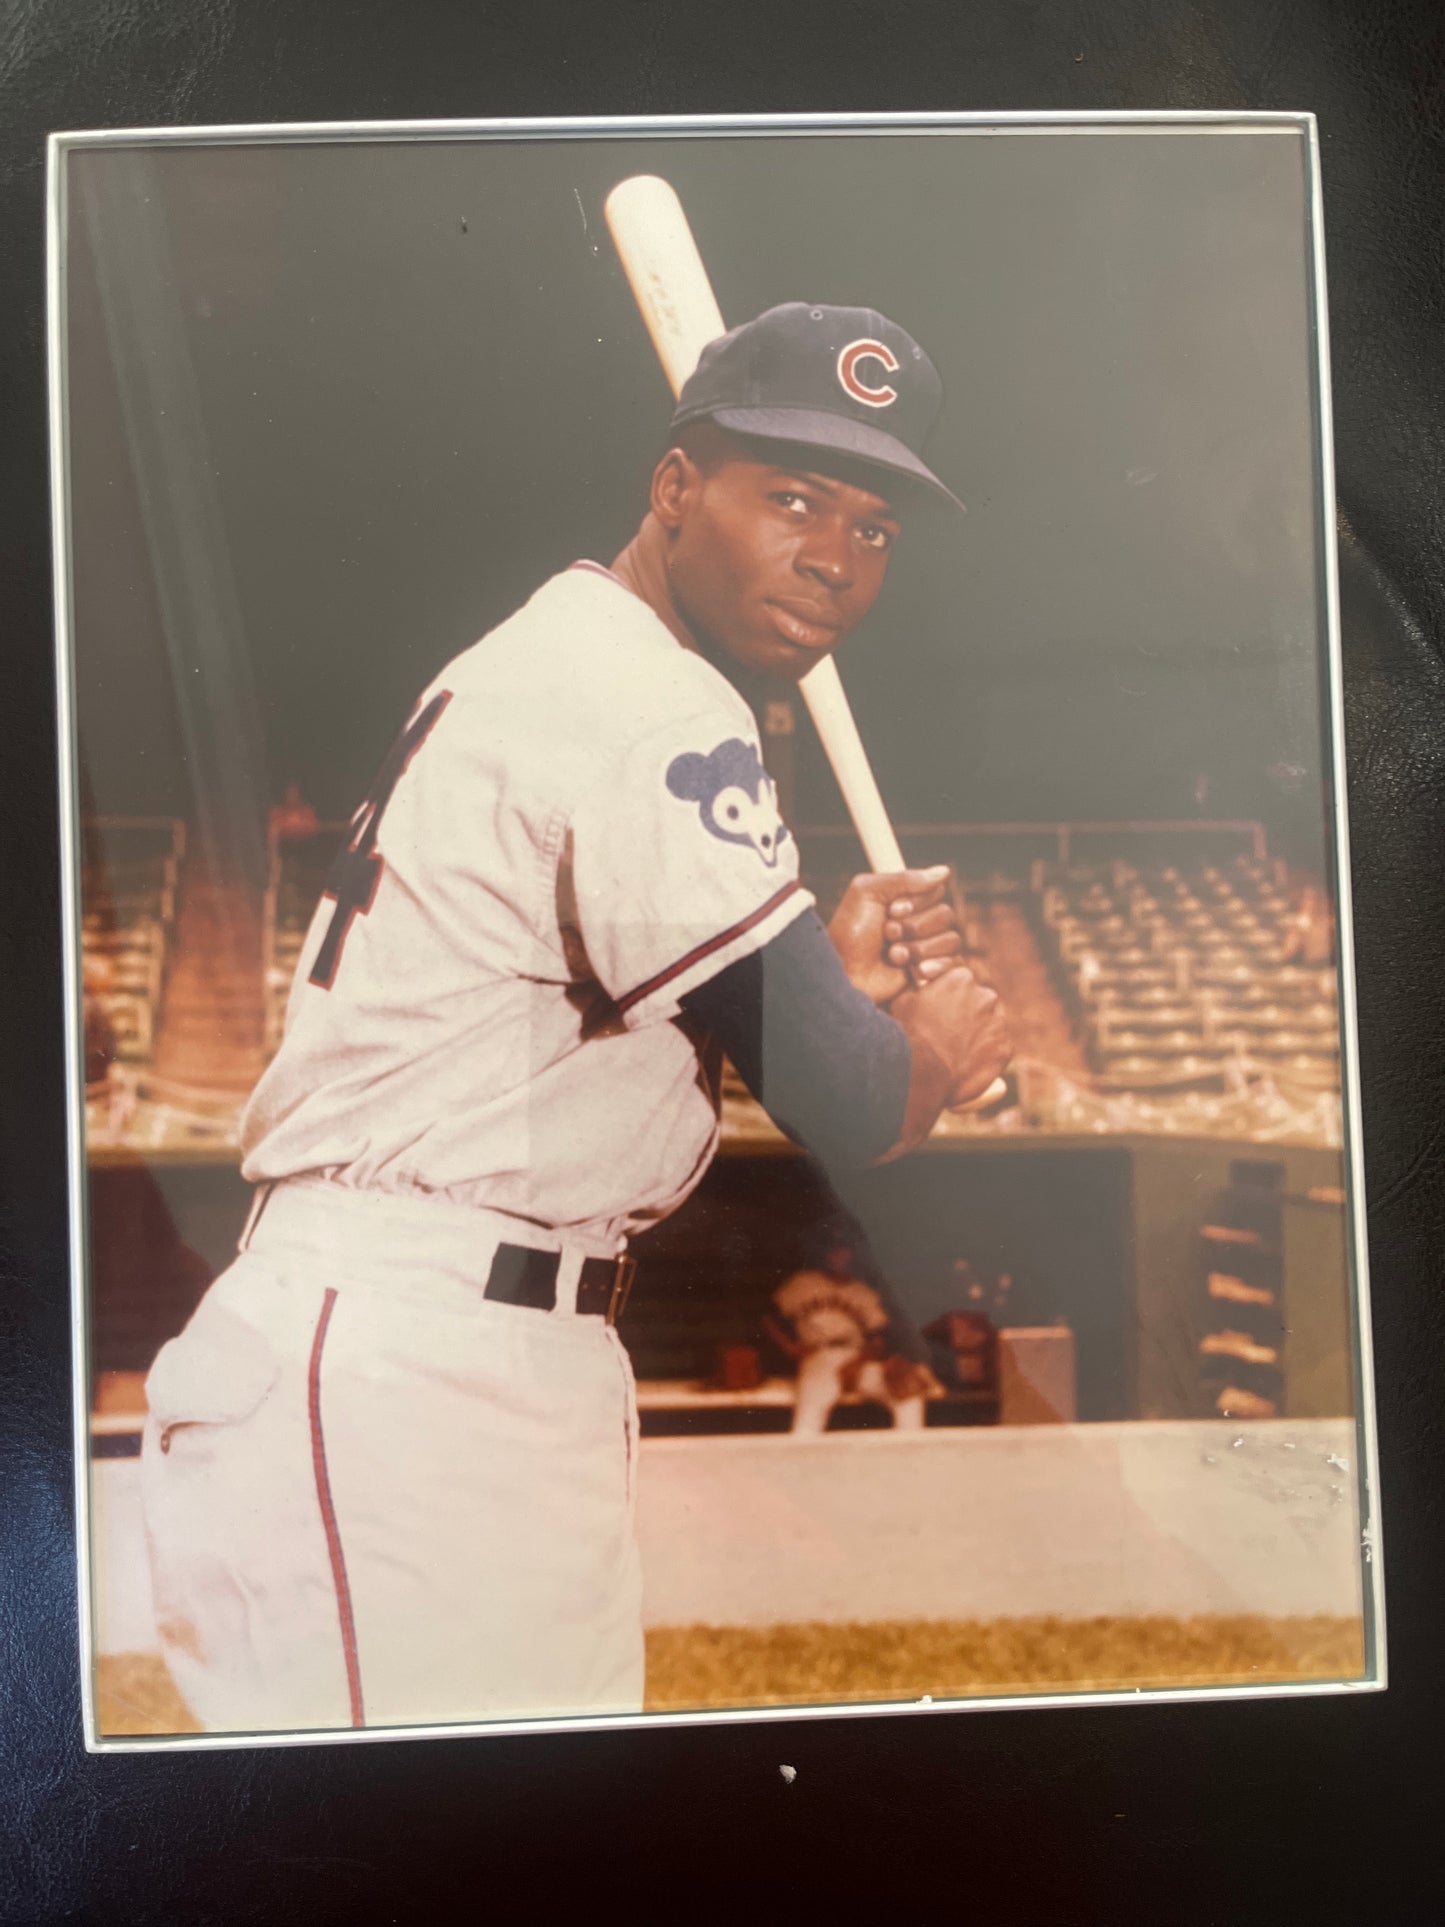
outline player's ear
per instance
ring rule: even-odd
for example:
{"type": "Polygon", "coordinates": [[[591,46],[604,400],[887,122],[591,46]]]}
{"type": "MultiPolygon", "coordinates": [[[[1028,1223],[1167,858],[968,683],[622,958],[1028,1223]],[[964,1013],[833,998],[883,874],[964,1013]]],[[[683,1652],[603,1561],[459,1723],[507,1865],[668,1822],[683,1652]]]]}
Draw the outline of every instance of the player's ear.
{"type": "Polygon", "coordinates": [[[701,471],[681,447],[673,447],[666,452],[654,469],[650,494],[650,507],[654,516],[667,529],[674,530],[680,526],[702,480],[701,471]]]}
{"type": "Polygon", "coordinates": [[[681,800],[700,801],[709,794],[713,786],[710,758],[696,752],[685,752],[674,759],[666,771],[666,781],[669,791],[681,800]]]}

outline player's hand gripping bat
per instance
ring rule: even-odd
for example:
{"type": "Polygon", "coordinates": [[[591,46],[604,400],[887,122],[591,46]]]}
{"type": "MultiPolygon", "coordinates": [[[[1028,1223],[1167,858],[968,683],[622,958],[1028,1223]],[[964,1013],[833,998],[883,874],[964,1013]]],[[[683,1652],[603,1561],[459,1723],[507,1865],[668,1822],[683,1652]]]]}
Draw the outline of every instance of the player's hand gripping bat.
{"type": "MultiPolygon", "coordinates": [[[[726,329],[684,210],[674,189],[660,177],[641,175],[626,179],[613,189],[604,205],[607,222],[630,286],[675,397],[695,368],[703,348],[726,329]]],[[[876,873],[903,871],[906,866],[833,659],[825,656],[801,680],[799,686],[847,806],[870,867],[876,873]]],[[[965,1109],[993,1105],[1005,1090],[999,1078],[965,1109]]]]}

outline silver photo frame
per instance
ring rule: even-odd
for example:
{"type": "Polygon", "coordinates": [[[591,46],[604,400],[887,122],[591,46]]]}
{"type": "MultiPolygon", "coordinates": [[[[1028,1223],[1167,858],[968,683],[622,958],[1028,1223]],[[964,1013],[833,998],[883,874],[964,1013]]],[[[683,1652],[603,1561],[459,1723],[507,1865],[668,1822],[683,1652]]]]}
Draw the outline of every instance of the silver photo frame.
{"type": "MultiPolygon", "coordinates": [[[[1157,112],[476,120],[111,130],[53,134],[48,148],[48,335],[66,1003],[80,1668],[87,1747],[105,1752],[1371,1691],[1385,1686],[1384,1610],[1349,878],[1322,183],[1313,114],[1157,112]],[[789,301],[874,317],[820,367],[843,387],[852,440],[826,444],[846,488],[905,472],[872,433],[907,384],[911,321],[942,375],[943,413],[925,456],[969,513],[893,570],[912,651],[843,662],[850,697],[728,657],[758,733],[740,805],[774,827],[728,833],[678,778],[667,823],[708,830],[676,872],[747,845],[763,940],[779,940],[798,906],[760,881],[790,831],[807,897],[831,916],[851,874],[946,862],[959,953],[1016,1020],[1011,1062],[902,1156],[833,1178],[794,1152],[736,1071],[715,1090],[725,1154],[696,1188],[636,1175],[638,1249],[600,1284],[598,1332],[632,1361],[597,1433],[625,1433],[627,1569],[619,1641],[648,1634],[648,1700],[576,1697],[590,1658],[493,1713],[405,1650],[465,1651],[456,1578],[443,1630],[387,1620],[403,1555],[365,1490],[382,1460],[434,1493],[423,1371],[396,1405],[384,1370],[358,1352],[353,1464],[321,1441],[323,1320],[294,1360],[255,1362],[244,1293],[207,1340],[216,1409],[165,1414],[141,1384],[289,1184],[387,1194],[397,1223],[434,1205],[427,1175],[380,1175],[363,1150],[245,1149],[256,1189],[239,1176],[238,1112],[286,1040],[292,973],[313,984],[326,888],[346,932],[377,901],[376,827],[425,730],[377,791],[366,783],[418,692],[572,558],[570,528],[624,545],[646,504],[675,396],[709,340],[707,272],[733,326],[789,301]],[[170,1479],[196,1443],[295,1398],[283,1445],[254,1436],[255,1500],[193,1456],[190,1518],[250,1507],[258,1538],[204,1548],[205,1625],[149,1592],[179,1500],[142,1496],[143,1454],[170,1479]],[[857,1338],[812,1337],[782,1277],[824,1278],[841,1247],[857,1338]],[[177,1680],[212,1670],[256,1722],[177,1719],[177,1680]],[[802,1361],[837,1348],[823,1436],[795,1437],[802,1361]],[[325,1649],[282,1650],[288,1610],[312,1615],[317,1572],[340,1626],[325,1649]],[[368,1643],[387,1650],[392,1711],[371,1721],[360,1704],[368,1643]],[[683,238],[649,188],[631,223],[612,190],[658,176],[681,194],[683,238]],[[305,1487],[300,1525],[258,1468],[289,1450],[305,1487]],[[339,843],[368,868],[354,902],[317,865],[339,843]],[[300,1533],[309,1565],[270,1571],[273,1549],[300,1533]]],[[[446,1192],[449,1232],[416,1218],[418,1245],[458,1292],[468,1203],[532,1229],[551,1265],[546,1304],[518,1284],[499,1329],[583,1311],[567,1196],[553,1223],[470,1181],[446,1192]]],[[[622,1034],[632,996],[673,1039],[686,1032],[660,978],[692,988],[756,948],[705,906],[677,917],[677,958],[625,995],[585,959],[554,991],[600,982],[614,1008],[567,1049],[622,1034]]],[[[575,1218],[616,1229],[644,1129],[626,1078],[606,1098],[615,1208],[577,1201],[575,1218]]],[[[744,454],[833,405],[754,379],[744,454]]],[[[503,1560],[530,1556],[506,1500],[491,1524],[434,1523],[428,1557],[475,1530],[503,1560]]],[[[552,1448],[545,1416],[515,1426],[517,1482],[552,1448]]],[[[604,1394],[554,1362],[561,1422],[604,1394]]],[[[306,1281],[276,1273],[268,1348],[306,1281]]],[[[637,812],[638,874],[675,874],[637,812]]],[[[583,1498],[538,1540],[589,1543],[583,1498]]],[[[538,686],[533,759],[563,702],[538,686]]],[[[626,956],[654,957],[643,896],[626,956]]],[[[823,641],[795,611],[788,660],[823,641]]],[[[265,1118],[274,1148],[300,1089],[265,1118]]],[[[459,871],[429,877],[449,906],[459,871]]]]}

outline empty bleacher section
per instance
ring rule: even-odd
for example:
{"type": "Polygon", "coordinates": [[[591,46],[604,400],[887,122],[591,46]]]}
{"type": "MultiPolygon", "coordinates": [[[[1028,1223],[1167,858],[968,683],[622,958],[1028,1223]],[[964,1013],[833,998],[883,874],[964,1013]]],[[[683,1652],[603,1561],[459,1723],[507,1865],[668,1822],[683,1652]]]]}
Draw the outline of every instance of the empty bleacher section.
{"type": "Polygon", "coordinates": [[[1303,946],[1295,903],[1278,868],[1251,851],[1220,862],[1135,863],[1124,857],[1084,864],[1035,862],[1030,879],[1040,935],[1100,1086],[1125,1092],[1225,1088],[1227,1081],[1258,1075],[1311,1092],[1339,1087],[1339,1030],[1334,968],[1296,960],[1303,946]]]}
{"type": "Polygon", "coordinates": [[[112,1064],[137,1068],[149,1064],[153,1055],[173,948],[180,867],[185,849],[185,825],[178,818],[92,818],[83,828],[81,874],[81,932],[86,1011],[87,1088],[105,1087],[112,1064]]]}
{"type": "Polygon", "coordinates": [[[278,832],[274,826],[270,837],[268,875],[262,914],[263,1025],[265,1056],[273,1056],[281,1041],[287,1000],[296,965],[313,912],[346,825],[327,822],[299,834],[278,832]]]}
{"type": "Polygon", "coordinates": [[[82,825],[81,903],[88,1139],[92,1154],[146,1152],[209,1152],[233,1157],[238,1113],[261,1067],[259,906],[253,889],[214,874],[204,859],[188,853],[185,825],[176,819],[93,818],[82,825]]]}
{"type": "MultiPolygon", "coordinates": [[[[1273,861],[1258,823],[914,825],[900,831],[911,862],[951,862],[959,879],[970,960],[995,983],[1009,1010],[1017,1052],[1007,1096],[989,1112],[942,1119],[938,1141],[993,1135],[1185,1135],[1339,1146],[1339,1024],[1330,927],[1322,893],[1273,861]]],[[[242,1089],[279,1046],[295,964],[345,825],[278,809],[271,822],[268,883],[260,896],[197,877],[178,890],[182,826],[163,825],[165,854],[156,862],[160,825],[131,825],[109,854],[124,888],[86,899],[86,957],[103,942],[125,963],[126,978],[107,993],[107,1011],[118,1010],[122,1060],[146,1074],[123,1141],[149,1149],[211,1144],[217,1156],[233,1147],[242,1089]],[[170,975],[167,1022],[159,1020],[158,987],[170,975]],[[206,1030],[207,1007],[225,1019],[206,1030]],[[214,1032],[231,1039],[218,1053],[214,1032]]],[[[850,830],[800,829],[802,869],[826,920],[863,857],[850,830]]],[[[790,1147],[734,1077],[724,1085],[724,1149],[783,1154],[790,1147]]]]}

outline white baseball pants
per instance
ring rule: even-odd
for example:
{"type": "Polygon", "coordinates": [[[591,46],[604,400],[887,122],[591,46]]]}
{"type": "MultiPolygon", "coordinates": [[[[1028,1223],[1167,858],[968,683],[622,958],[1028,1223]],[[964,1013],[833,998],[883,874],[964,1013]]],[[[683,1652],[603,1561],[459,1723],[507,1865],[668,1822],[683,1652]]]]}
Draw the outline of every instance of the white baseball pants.
{"type": "Polygon", "coordinates": [[[546,1246],[548,1234],[481,1213],[306,1180],[263,1192],[238,1260],[215,1282],[185,1331],[160,1352],[149,1378],[142,1478],[157,1614],[166,1660],[184,1699],[207,1730],[238,1731],[422,1724],[638,1712],[642,1696],[641,1580],[633,1527],[637,1425],[632,1371],[615,1329],[573,1308],[581,1257],[610,1255],[563,1246],[555,1311],[487,1301],[482,1292],[498,1240],[546,1246]]]}

